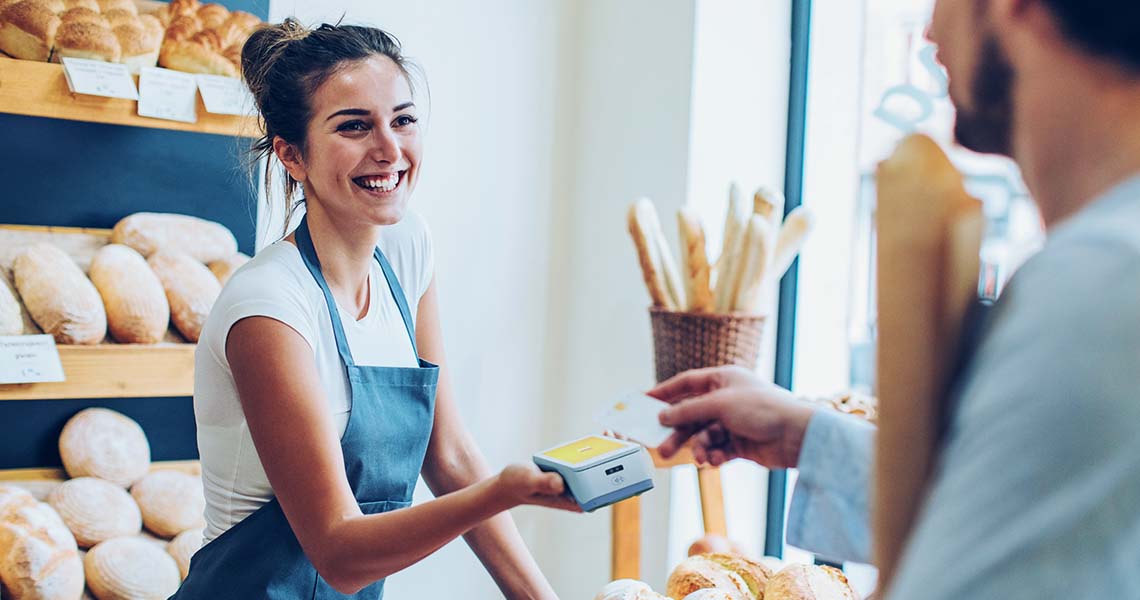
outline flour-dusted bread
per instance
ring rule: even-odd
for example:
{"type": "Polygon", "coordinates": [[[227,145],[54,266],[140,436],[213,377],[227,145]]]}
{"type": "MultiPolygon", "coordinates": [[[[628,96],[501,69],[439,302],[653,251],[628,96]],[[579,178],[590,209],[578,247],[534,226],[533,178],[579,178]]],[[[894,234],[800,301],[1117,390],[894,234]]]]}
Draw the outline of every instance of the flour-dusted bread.
{"type": "Polygon", "coordinates": [[[63,482],[48,495],[47,501],[58,513],[75,537],[79,547],[89,548],[108,539],[139,534],[142,526],[141,512],[133,499],[125,489],[109,482],[91,477],[80,477],[63,482]]]}
{"type": "Polygon", "coordinates": [[[774,571],[765,565],[738,553],[715,553],[704,555],[709,559],[718,564],[723,568],[735,573],[743,579],[747,586],[747,590],[750,596],[756,598],[764,597],[765,589],[770,578],[774,575],[774,571]]]}
{"type": "Polygon", "coordinates": [[[131,487],[131,495],[139,505],[145,527],[158,536],[169,539],[186,530],[205,527],[204,515],[205,503],[203,487],[199,477],[172,470],[158,470],[147,475],[131,487]]]}
{"type": "Polygon", "coordinates": [[[0,272],[0,335],[6,336],[13,335],[19,335],[23,333],[24,325],[21,305],[16,290],[10,285],[6,276],[0,272]]]}
{"type": "Polygon", "coordinates": [[[0,580],[12,598],[34,600],[78,600],[83,592],[84,574],[75,539],[59,516],[49,505],[37,501],[29,492],[12,487],[0,486],[0,580]]]}
{"type": "Polygon", "coordinates": [[[764,600],[857,600],[858,597],[841,571],[830,567],[800,564],[794,564],[786,567],[771,578],[764,593],[764,600]]]}
{"type": "Polygon", "coordinates": [[[156,343],[161,341],[166,332],[170,319],[170,308],[163,285],[142,256],[132,248],[119,244],[110,244],[100,249],[91,260],[90,278],[102,297],[106,312],[110,333],[115,340],[122,343],[156,343]]]}
{"type": "Polygon", "coordinates": [[[92,548],[86,555],[84,559],[88,587],[98,600],[165,600],[176,592],[181,583],[177,563],[160,546],[138,537],[122,537],[106,541],[92,548]]]}
{"type": "Polygon", "coordinates": [[[209,267],[221,284],[224,285],[235,271],[251,259],[248,255],[238,252],[226,258],[215,261],[209,263],[209,267]]]}
{"type": "Polygon", "coordinates": [[[64,467],[70,477],[97,477],[126,488],[147,474],[150,466],[150,448],[144,432],[136,422],[122,414],[105,408],[90,408],[79,412],[66,423],[60,436],[59,448],[64,467]]]}
{"type": "Polygon", "coordinates": [[[749,591],[747,583],[733,571],[725,568],[718,563],[705,556],[697,555],[685,559],[674,569],[667,581],[666,593],[670,598],[681,599],[698,590],[708,588],[717,588],[747,595],[749,591]]]}
{"type": "Polygon", "coordinates": [[[179,332],[190,342],[197,342],[203,326],[211,308],[221,291],[221,285],[215,276],[205,265],[186,254],[168,251],[159,251],[149,257],[148,263],[163,285],[170,307],[172,321],[179,332]]]}
{"type": "Polygon", "coordinates": [[[60,344],[97,344],[104,339],[107,327],[106,314],[98,291],[72,258],[59,248],[49,243],[38,243],[26,247],[14,257],[13,270],[17,289],[27,309],[37,324],[60,344]]]}
{"type": "Polygon", "coordinates": [[[128,245],[147,257],[160,250],[183,252],[200,262],[205,263],[225,258],[237,252],[237,243],[232,233],[223,224],[186,215],[163,213],[135,213],[120,220],[114,227],[112,233],[112,242],[128,245]]]}
{"type": "Polygon", "coordinates": [[[190,562],[192,557],[202,545],[203,539],[203,529],[197,528],[181,532],[177,535],[167,544],[165,549],[175,560],[178,565],[182,580],[187,576],[190,562]]]}

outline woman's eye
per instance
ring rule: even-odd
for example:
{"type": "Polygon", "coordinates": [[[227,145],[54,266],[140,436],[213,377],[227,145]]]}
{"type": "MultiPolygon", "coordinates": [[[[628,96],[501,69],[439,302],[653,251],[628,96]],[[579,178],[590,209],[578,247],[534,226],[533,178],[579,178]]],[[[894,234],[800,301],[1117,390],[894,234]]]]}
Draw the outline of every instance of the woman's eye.
{"type": "Polygon", "coordinates": [[[365,122],[358,120],[352,120],[344,123],[337,127],[337,131],[357,132],[362,131],[368,131],[368,126],[365,122]]]}
{"type": "Polygon", "coordinates": [[[397,117],[394,123],[394,127],[404,127],[415,123],[419,120],[417,118],[409,115],[402,115],[397,117]]]}

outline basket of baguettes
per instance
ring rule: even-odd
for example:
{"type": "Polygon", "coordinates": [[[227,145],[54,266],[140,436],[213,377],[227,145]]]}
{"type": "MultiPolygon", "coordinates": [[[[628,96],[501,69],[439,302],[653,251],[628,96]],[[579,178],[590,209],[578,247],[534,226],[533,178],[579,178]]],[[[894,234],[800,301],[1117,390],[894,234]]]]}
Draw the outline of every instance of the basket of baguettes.
{"type": "Polygon", "coordinates": [[[59,62],[66,57],[90,59],[126,64],[133,74],[145,67],[159,66],[184,72],[239,77],[241,70],[241,49],[252,32],[263,25],[261,19],[251,13],[229,10],[216,2],[203,4],[197,0],[173,0],[148,13],[140,10],[134,0],[0,0],[0,51],[13,58],[44,62],[59,62]]]}
{"type": "Polygon", "coordinates": [[[755,192],[750,208],[734,185],[730,187],[728,208],[721,251],[715,262],[710,262],[706,248],[704,227],[694,211],[683,207],[677,215],[681,245],[681,265],[679,270],[665,239],[656,210],[651,200],[643,198],[633,203],[627,214],[628,228],[636,247],[645,284],[653,303],[650,312],[654,341],[656,376],[660,382],[688,369],[735,364],[753,369],[758,361],[766,316],[764,306],[772,283],[779,280],[795,259],[813,225],[812,213],[804,207],[797,207],[784,218],[784,200],[781,194],[763,188],[755,192]]]}

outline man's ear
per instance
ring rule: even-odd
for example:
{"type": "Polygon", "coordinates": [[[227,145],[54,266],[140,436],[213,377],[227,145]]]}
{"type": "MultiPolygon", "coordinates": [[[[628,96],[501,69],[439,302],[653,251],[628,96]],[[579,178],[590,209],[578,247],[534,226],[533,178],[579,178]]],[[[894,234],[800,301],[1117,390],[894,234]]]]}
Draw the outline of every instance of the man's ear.
{"type": "Polygon", "coordinates": [[[306,176],[306,169],[299,148],[279,137],[275,137],[272,144],[273,152],[284,166],[286,170],[293,179],[300,183],[304,183],[306,176]]]}

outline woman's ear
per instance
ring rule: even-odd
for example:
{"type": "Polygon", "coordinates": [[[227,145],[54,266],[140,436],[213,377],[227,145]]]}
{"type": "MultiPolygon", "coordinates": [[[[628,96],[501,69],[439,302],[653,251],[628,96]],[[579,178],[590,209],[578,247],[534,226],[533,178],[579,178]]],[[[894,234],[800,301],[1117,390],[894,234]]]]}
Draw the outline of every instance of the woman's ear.
{"type": "Polygon", "coordinates": [[[284,166],[289,175],[295,180],[300,183],[304,183],[306,178],[306,171],[300,150],[294,145],[286,141],[280,137],[275,137],[272,144],[274,153],[284,166]]]}

